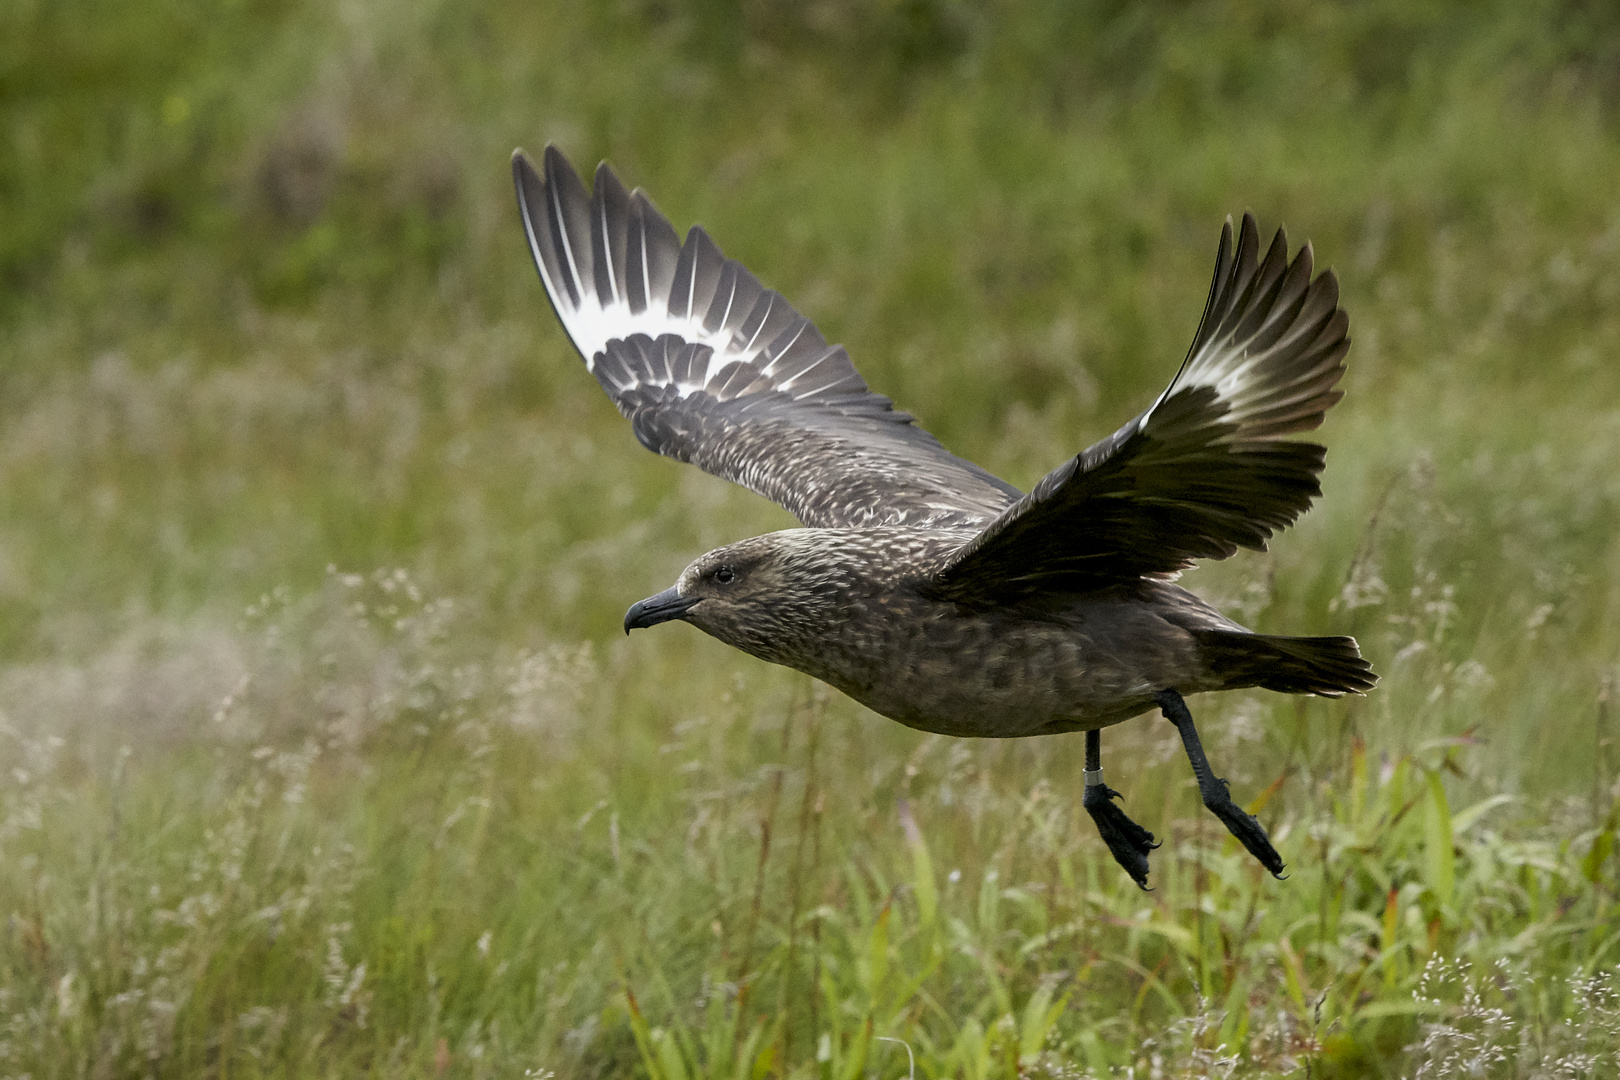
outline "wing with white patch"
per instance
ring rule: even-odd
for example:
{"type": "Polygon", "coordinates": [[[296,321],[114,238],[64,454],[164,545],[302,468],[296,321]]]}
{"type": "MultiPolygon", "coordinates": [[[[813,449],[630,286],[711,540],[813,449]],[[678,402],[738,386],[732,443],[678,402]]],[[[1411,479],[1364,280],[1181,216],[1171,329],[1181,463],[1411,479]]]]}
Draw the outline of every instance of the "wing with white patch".
{"type": "Polygon", "coordinates": [[[548,145],[539,174],[520,151],[513,156],[514,181],[530,249],[553,308],[587,365],[646,447],[747,487],[779,503],[810,527],[984,525],[1015,501],[1020,492],[968,461],[955,457],[888,399],[871,392],[842,347],[828,345],[811,322],[734,260],[727,259],[701,228],[693,226],[684,242],[643,192],[628,192],[605,163],[599,167],[591,194],[558,149],[548,145]]]}
{"type": "Polygon", "coordinates": [[[1172,575],[1200,559],[1223,559],[1242,547],[1263,550],[1272,533],[1291,524],[1319,494],[1325,448],[1284,437],[1318,427],[1326,410],[1343,395],[1335,386],[1344,373],[1348,318],[1338,306],[1338,285],[1330,270],[1312,280],[1313,256],[1308,243],[1290,264],[1285,233],[1280,229],[1262,261],[1254,218],[1245,213],[1234,252],[1230,218],[1223,229],[1212,287],[1195,340],[1177,377],[1146,412],[1043,478],[1033,491],[1003,513],[938,571],[933,586],[939,595],[967,603],[1005,603],[1038,591],[1084,591],[1135,577],[1172,575]]]}

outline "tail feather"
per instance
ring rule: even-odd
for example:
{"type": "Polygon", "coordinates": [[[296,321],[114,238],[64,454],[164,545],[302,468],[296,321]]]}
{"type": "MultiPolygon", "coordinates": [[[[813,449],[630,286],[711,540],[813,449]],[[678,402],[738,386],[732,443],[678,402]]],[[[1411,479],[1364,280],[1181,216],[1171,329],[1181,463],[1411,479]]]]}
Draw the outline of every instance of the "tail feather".
{"type": "Polygon", "coordinates": [[[1282,693],[1339,696],[1348,693],[1364,693],[1377,684],[1378,677],[1362,657],[1356,639],[1346,636],[1310,637],[1273,636],[1229,631],[1205,631],[1199,635],[1200,655],[1208,669],[1227,679],[1221,689],[1258,687],[1282,693]]]}

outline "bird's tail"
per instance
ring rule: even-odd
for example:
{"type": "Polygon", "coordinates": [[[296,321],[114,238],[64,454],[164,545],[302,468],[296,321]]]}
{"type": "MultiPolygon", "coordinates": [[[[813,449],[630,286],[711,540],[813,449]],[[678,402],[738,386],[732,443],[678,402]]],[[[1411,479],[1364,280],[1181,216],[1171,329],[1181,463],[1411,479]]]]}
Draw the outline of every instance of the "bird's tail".
{"type": "Polygon", "coordinates": [[[1256,686],[1281,693],[1338,696],[1348,693],[1364,693],[1375,685],[1379,679],[1362,657],[1356,639],[1346,636],[1322,637],[1286,637],[1227,631],[1203,631],[1198,634],[1201,657],[1208,668],[1227,677],[1222,690],[1256,686]]]}

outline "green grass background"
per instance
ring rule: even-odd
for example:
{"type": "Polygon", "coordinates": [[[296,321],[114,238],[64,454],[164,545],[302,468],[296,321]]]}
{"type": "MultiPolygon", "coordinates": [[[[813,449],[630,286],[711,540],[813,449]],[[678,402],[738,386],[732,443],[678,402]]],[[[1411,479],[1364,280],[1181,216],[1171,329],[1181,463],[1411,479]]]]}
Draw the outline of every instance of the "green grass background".
{"type": "Polygon", "coordinates": [[[609,0],[589,5],[413,0],[15,0],[0,7],[0,1035],[0,1076],[905,1076],[1060,1076],[1607,1076],[1620,1069],[1615,777],[1608,706],[1620,642],[1620,15],[1600,2],[952,2],[948,0],[609,0]],[[1338,270],[1354,340],[1320,505],[1268,552],[1197,570],[1186,583],[1267,633],[1355,633],[1385,680],[1367,699],[1333,702],[1239,694],[1193,701],[1217,767],[1270,826],[1292,874],[1273,882],[1202,812],[1170,726],[1147,716],[1108,734],[1108,775],[1137,819],[1168,838],[1144,895],[1112,864],[1079,806],[1080,739],[978,744],[919,735],[681,627],[620,636],[621,612],[711,545],[792,523],[764,500],[641,450],[570,350],[528,262],[509,187],[507,154],[554,140],[584,169],[606,156],[683,228],[694,221],[844,344],[868,378],[953,447],[1023,486],[1135,413],[1170,377],[1196,324],[1223,215],[1249,209],[1338,270]]]}

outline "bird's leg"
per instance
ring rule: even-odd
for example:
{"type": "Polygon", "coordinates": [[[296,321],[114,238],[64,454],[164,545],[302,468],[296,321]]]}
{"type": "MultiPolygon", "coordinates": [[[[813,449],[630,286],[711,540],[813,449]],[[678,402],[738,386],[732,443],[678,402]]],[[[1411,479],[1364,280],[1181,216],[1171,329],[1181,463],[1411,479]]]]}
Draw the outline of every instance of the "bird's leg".
{"type": "Polygon", "coordinates": [[[1101,836],[1115,859],[1141,888],[1147,889],[1146,880],[1149,869],[1147,853],[1160,845],[1151,833],[1133,821],[1112,801],[1121,795],[1104,784],[1100,759],[1100,731],[1094,730],[1086,732],[1086,764],[1084,774],[1083,806],[1093,819],[1101,836]]]}
{"type": "Polygon", "coordinates": [[[1214,776],[1203,749],[1191,715],[1181,695],[1173,690],[1164,690],[1155,696],[1165,717],[1176,726],[1198,783],[1203,803],[1268,871],[1280,878],[1284,865],[1260,823],[1231,800],[1226,780],[1214,776]]]}

